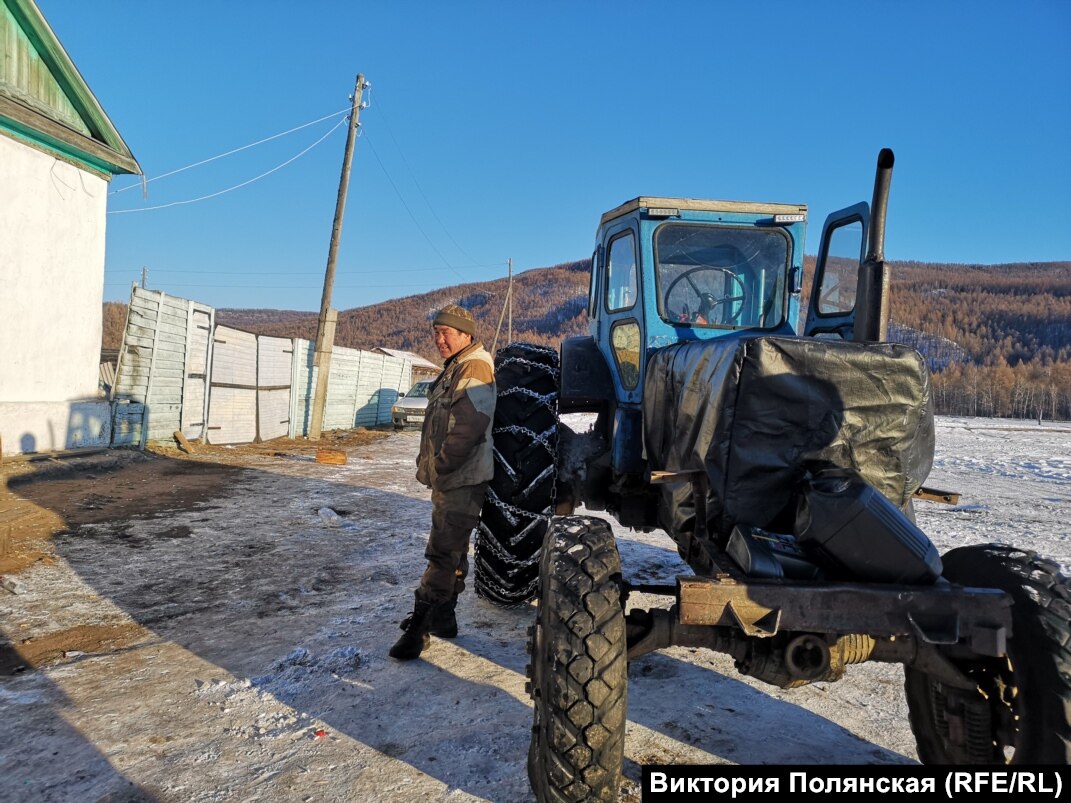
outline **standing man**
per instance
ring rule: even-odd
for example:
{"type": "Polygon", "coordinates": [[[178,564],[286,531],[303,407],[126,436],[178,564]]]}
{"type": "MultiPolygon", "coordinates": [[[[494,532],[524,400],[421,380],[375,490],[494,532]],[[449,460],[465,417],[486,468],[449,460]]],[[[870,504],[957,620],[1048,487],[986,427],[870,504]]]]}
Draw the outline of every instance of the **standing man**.
{"type": "Polygon", "coordinates": [[[432,489],[432,525],[425,552],[428,564],[415,595],[414,611],[400,624],[404,633],[389,652],[391,657],[401,660],[415,660],[430,641],[430,634],[452,639],[457,633],[455,606],[468,572],[469,533],[477,526],[487,487],[493,475],[492,424],[496,397],[492,357],[475,338],[476,326],[472,313],[458,305],[448,305],[438,312],[433,322],[435,344],[444,360],[443,370],[430,390],[417,461],[417,480],[432,489]]]}

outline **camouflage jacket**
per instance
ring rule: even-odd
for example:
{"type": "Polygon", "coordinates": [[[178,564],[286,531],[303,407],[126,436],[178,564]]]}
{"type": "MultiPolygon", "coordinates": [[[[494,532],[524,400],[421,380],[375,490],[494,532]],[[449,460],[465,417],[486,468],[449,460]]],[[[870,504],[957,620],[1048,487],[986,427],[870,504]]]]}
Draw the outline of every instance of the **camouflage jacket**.
{"type": "Polygon", "coordinates": [[[440,375],[430,389],[417,462],[417,480],[435,490],[443,491],[490,481],[493,475],[492,436],[491,432],[496,398],[492,358],[479,342],[474,342],[447,360],[440,375]]]}

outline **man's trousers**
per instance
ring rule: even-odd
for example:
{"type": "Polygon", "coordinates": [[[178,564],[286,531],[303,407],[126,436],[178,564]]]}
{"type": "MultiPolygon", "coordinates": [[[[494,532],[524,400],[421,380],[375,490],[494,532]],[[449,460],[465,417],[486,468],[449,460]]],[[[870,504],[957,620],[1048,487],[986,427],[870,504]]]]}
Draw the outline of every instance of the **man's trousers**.
{"type": "Polygon", "coordinates": [[[449,601],[457,596],[465,587],[464,580],[468,573],[469,566],[467,557],[471,532],[478,524],[488,483],[478,484],[445,491],[432,490],[432,525],[425,552],[429,564],[422,578],[418,595],[435,602],[449,601]]]}

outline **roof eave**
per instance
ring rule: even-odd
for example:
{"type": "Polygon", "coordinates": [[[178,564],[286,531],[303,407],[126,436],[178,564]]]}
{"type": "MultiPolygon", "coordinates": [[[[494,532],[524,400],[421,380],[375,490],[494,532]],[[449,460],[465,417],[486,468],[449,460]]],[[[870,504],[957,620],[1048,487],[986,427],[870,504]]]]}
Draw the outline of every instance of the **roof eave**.
{"type": "Polygon", "coordinates": [[[62,143],[77,152],[66,154],[78,158],[78,154],[85,154],[89,166],[95,163],[115,169],[108,172],[142,175],[141,167],[35,3],[30,0],[6,0],[8,7],[19,20],[27,34],[32,36],[39,55],[65,89],[69,92],[68,96],[95,137],[89,138],[24,105],[12,100],[0,107],[0,115],[11,118],[14,123],[13,133],[26,139],[25,132],[18,130],[30,126],[44,128],[41,138],[27,137],[38,144],[54,147],[54,143],[62,143]]]}
{"type": "Polygon", "coordinates": [[[0,93],[0,128],[29,145],[40,148],[81,164],[95,172],[108,175],[125,174],[142,175],[140,164],[128,153],[119,153],[95,140],[65,126],[49,117],[0,93]]]}

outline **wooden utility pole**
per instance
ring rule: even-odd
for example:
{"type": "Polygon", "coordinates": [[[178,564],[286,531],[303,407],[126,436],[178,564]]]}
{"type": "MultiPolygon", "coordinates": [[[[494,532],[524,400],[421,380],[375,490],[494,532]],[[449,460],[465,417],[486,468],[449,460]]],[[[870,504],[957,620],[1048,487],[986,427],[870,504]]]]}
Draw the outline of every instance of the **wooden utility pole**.
{"type": "Polygon", "coordinates": [[[316,386],[313,398],[313,407],[308,436],[309,440],[319,440],[323,426],[325,406],[337,315],[337,311],[330,308],[337,255],[349,182],[354,144],[359,123],[359,115],[363,90],[367,85],[362,74],[357,75],[353,97],[353,102],[337,199],[324,283],[313,364],[318,371],[316,386]]]}
{"type": "Polygon", "coordinates": [[[503,323],[509,310],[509,335],[506,344],[512,342],[512,258],[508,258],[509,272],[509,277],[505,297],[496,329],[491,351],[492,355],[496,353],[497,343],[503,323]]]}

